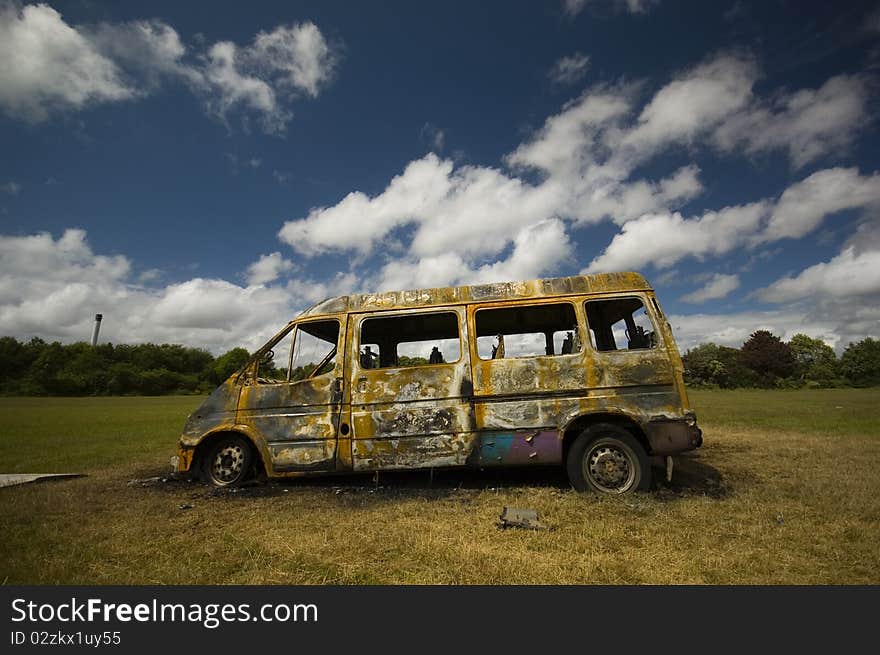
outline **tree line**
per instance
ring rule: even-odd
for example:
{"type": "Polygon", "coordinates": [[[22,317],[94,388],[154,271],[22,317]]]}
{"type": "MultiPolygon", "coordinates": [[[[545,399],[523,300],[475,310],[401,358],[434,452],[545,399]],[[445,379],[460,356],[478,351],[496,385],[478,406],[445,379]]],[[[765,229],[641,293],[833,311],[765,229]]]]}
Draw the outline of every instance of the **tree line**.
{"type": "Polygon", "coordinates": [[[102,395],[160,395],[176,393],[208,393],[245,363],[251,357],[246,349],[235,348],[216,358],[205,350],[169,344],[102,344],[95,346],[82,342],[65,345],[58,342],[48,343],[38,337],[23,343],[12,337],[0,337],[0,395],[67,396],[102,395]]]}
{"type": "Polygon", "coordinates": [[[847,386],[862,387],[880,385],[880,341],[869,337],[847,346],[839,358],[831,347],[822,341],[802,334],[796,334],[787,343],[767,330],[759,330],[752,334],[739,349],[707,343],[688,350],[683,356],[685,382],[690,386],[716,388],[756,387],[761,388],[829,388],[847,386]]]}
{"type": "MultiPolygon", "coordinates": [[[[0,337],[0,395],[66,396],[101,395],[159,395],[177,393],[207,393],[241,367],[251,357],[246,349],[235,348],[217,357],[204,350],[175,344],[103,344],[93,347],[83,342],[64,345],[58,342],[48,343],[38,337],[22,343],[12,337],[0,337]]],[[[686,383],[695,387],[726,388],[750,387],[777,388],[860,386],[880,385],[880,340],[866,338],[847,347],[839,358],[831,347],[819,340],[799,333],[786,342],[766,330],[758,330],[739,349],[706,342],[683,354],[686,383]]]]}

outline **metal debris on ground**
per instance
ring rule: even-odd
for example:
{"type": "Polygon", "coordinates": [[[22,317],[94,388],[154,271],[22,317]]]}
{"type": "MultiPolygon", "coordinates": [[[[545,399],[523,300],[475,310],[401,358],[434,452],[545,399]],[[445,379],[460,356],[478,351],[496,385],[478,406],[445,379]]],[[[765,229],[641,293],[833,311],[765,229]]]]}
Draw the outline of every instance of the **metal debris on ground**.
{"type": "Polygon", "coordinates": [[[167,478],[159,476],[152,477],[140,479],[132,479],[128,481],[127,485],[132,487],[137,486],[146,487],[155,485],[161,483],[167,482],[167,478]]]}
{"type": "Polygon", "coordinates": [[[193,508],[193,504],[182,504],[177,508],[180,510],[188,510],[193,508]]]}
{"type": "Polygon", "coordinates": [[[51,479],[67,479],[71,478],[84,477],[85,474],[75,473],[53,473],[49,474],[0,474],[0,487],[7,487],[51,479]]]}
{"type": "Polygon", "coordinates": [[[504,529],[511,527],[538,530],[544,530],[548,527],[538,521],[537,511],[532,509],[522,509],[507,507],[505,506],[500,516],[498,527],[504,529]]]}

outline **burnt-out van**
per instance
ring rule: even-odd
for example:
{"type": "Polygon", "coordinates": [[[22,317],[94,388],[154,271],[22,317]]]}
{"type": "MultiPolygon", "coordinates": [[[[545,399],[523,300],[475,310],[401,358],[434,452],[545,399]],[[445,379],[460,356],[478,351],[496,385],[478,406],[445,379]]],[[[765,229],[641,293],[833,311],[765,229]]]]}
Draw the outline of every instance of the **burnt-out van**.
{"type": "Polygon", "coordinates": [[[638,273],[615,273],[504,283],[341,296],[328,299],[304,311],[254,354],[250,361],[215,390],[186,421],[174,462],[177,472],[198,475],[214,486],[238,485],[254,476],[276,478],[328,473],[432,468],[563,465],[574,488],[616,494],[650,488],[652,457],[667,457],[699,447],[703,439],[687,400],[680,355],[669,324],[647,280],[638,273]]]}

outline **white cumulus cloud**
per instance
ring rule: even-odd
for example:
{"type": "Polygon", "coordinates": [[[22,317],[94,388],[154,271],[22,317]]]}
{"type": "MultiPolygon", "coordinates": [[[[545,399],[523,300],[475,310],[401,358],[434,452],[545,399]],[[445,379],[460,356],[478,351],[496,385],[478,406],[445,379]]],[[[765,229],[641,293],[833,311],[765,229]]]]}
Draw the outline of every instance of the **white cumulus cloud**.
{"type": "Polygon", "coordinates": [[[625,223],[602,254],[593,259],[584,272],[588,273],[639,270],[651,265],[657,268],[667,268],[687,257],[703,258],[710,255],[722,255],[738,247],[757,230],[768,211],[768,204],[763,201],[745,205],[728,207],[717,211],[711,211],[694,218],[685,218],[680,213],[650,214],[625,223]]]}
{"type": "Polygon", "coordinates": [[[733,55],[719,55],[682,74],[658,91],[639,116],[637,125],[624,137],[624,144],[640,149],[653,149],[663,144],[673,142],[690,142],[699,135],[721,124],[723,120],[749,104],[752,99],[752,87],[757,78],[758,68],[751,59],[733,55]]]}
{"type": "Polygon", "coordinates": [[[862,208],[880,205],[880,173],[862,177],[856,168],[833,168],[816,172],[786,190],[779,200],[764,231],[755,240],[763,242],[785,238],[799,238],[808,234],[818,227],[826,216],[845,210],[862,208]]]}
{"type": "Polygon", "coordinates": [[[283,273],[292,270],[294,266],[293,262],[283,257],[280,252],[276,251],[267,255],[263,255],[255,262],[250,265],[247,270],[247,281],[249,285],[260,285],[275,281],[283,273]]]}
{"type": "Polygon", "coordinates": [[[95,46],[79,32],[65,23],[58,11],[44,4],[20,6],[10,3],[0,4],[0,107],[10,116],[30,122],[44,121],[53,109],[79,109],[92,104],[127,100],[137,96],[137,90],[124,83],[120,70],[112,60],[102,55],[95,46]]]}
{"type": "Polygon", "coordinates": [[[703,287],[681,297],[682,302],[699,304],[708,300],[724,298],[740,286],[739,276],[735,274],[714,274],[706,283],[703,287]]]}
{"type": "Polygon", "coordinates": [[[826,154],[845,151],[868,122],[868,80],[861,76],[839,75],[828,80],[818,89],[805,89],[783,95],[771,103],[757,102],[731,117],[716,129],[714,137],[719,147],[728,151],[741,146],[750,153],[778,150],[786,151],[793,165],[799,168],[826,154]]]}
{"type": "Polygon", "coordinates": [[[110,256],[93,253],[83,230],[69,228],[58,239],[47,233],[24,236],[0,236],[0,334],[27,340],[35,336],[67,342],[89,340],[94,314],[104,313],[101,338],[115,343],[135,343],[139,342],[176,343],[206,348],[218,354],[234,346],[243,346],[252,350],[260,345],[299,310],[309,303],[307,298],[294,296],[283,288],[260,285],[240,286],[224,280],[199,278],[155,288],[144,288],[142,276],[132,276],[132,262],[123,255],[110,256]]]}
{"type": "Polygon", "coordinates": [[[818,263],[805,269],[795,276],[783,277],[757,293],[758,297],[767,302],[786,302],[809,297],[826,296],[834,298],[872,294],[880,294],[880,251],[874,250],[857,253],[854,246],[848,246],[839,254],[827,262],[818,263]]]}
{"type": "Polygon", "coordinates": [[[278,80],[279,86],[314,97],[318,95],[321,89],[331,80],[338,62],[338,53],[333,50],[317,26],[309,21],[291,25],[281,25],[271,31],[258,33],[252,46],[244,54],[244,58],[249,60],[253,67],[266,71],[278,80]]]}
{"type": "Polygon", "coordinates": [[[570,241],[562,221],[555,219],[548,219],[520,229],[514,236],[512,250],[506,258],[480,265],[471,265],[456,251],[388,262],[379,273],[376,281],[368,281],[373,288],[382,290],[474,284],[503,281],[534,279],[559,270],[571,258],[573,245],[570,241]]]}
{"type": "Polygon", "coordinates": [[[778,200],[766,199],[757,202],[706,212],[699,216],[687,218],[679,213],[647,214],[625,223],[604,251],[592,261],[585,271],[590,272],[637,269],[652,265],[657,268],[666,268],[687,257],[699,259],[725,254],[741,246],[751,247],[788,237],[802,237],[818,227],[826,218],[846,209],[863,210],[874,208],[880,203],[880,175],[861,176],[856,169],[834,168],[817,172],[787,188],[778,200]]]}
{"type": "Polygon", "coordinates": [[[338,48],[329,43],[316,25],[308,21],[279,26],[258,33],[250,45],[240,45],[227,40],[197,47],[188,46],[173,27],[157,19],[75,26],[68,24],[58,11],[44,4],[22,6],[6,1],[0,7],[0,107],[8,116],[34,123],[46,120],[54,112],[83,109],[95,104],[130,100],[147,96],[167,82],[180,82],[202,99],[209,114],[227,123],[233,113],[246,121],[253,114],[266,134],[283,134],[293,115],[290,105],[300,96],[315,98],[332,81],[339,59],[338,48]]]}

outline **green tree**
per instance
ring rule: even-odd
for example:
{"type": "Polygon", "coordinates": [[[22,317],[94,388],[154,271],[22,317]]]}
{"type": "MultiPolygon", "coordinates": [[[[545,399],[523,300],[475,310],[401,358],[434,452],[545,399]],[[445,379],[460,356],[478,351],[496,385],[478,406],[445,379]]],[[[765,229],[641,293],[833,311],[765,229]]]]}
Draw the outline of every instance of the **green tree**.
{"type": "Polygon", "coordinates": [[[841,369],[846,378],[855,386],[871,386],[880,384],[880,341],[868,337],[856,343],[850,343],[843,352],[841,359],[841,369]]]}
{"type": "Polygon", "coordinates": [[[138,391],[139,377],[139,372],[135,366],[131,363],[126,361],[112,363],[108,371],[107,392],[112,395],[123,395],[136,393],[138,391]]]}
{"type": "Polygon", "coordinates": [[[685,378],[687,383],[696,386],[703,386],[727,388],[748,387],[756,385],[756,375],[744,364],[742,353],[738,349],[707,343],[698,346],[686,352],[682,358],[685,369],[685,378]]]}
{"type": "Polygon", "coordinates": [[[682,357],[684,368],[685,380],[687,384],[695,386],[724,386],[722,381],[726,378],[727,372],[725,367],[719,356],[719,347],[713,343],[705,343],[688,350],[682,357]]]}
{"type": "Polygon", "coordinates": [[[743,345],[741,349],[744,364],[756,374],[758,385],[766,387],[773,387],[779,379],[786,378],[794,374],[796,363],[791,348],[778,337],[765,330],[757,330],[743,345]]]}
{"type": "Polygon", "coordinates": [[[184,372],[191,374],[199,375],[214,362],[214,357],[207,351],[203,349],[191,348],[186,348],[184,353],[185,363],[184,372]]]}
{"type": "Polygon", "coordinates": [[[32,363],[38,355],[36,351],[19,342],[15,338],[7,336],[0,338],[0,392],[9,393],[14,393],[18,391],[22,380],[25,378],[32,363]]]}
{"type": "Polygon", "coordinates": [[[64,395],[73,392],[64,380],[59,379],[59,374],[63,368],[66,361],[66,355],[63,347],[58,341],[51,344],[45,345],[30,367],[24,386],[25,393],[36,395],[64,395]]]}
{"type": "Polygon", "coordinates": [[[152,343],[145,343],[134,346],[131,353],[131,361],[142,371],[162,368],[166,362],[160,346],[152,343]]]}
{"type": "Polygon", "coordinates": [[[838,359],[833,349],[820,339],[815,339],[803,334],[796,334],[788,342],[795,360],[795,374],[803,383],[824,387],[833,386],[840,374],[838,359]]]}
{"type": "Polygon", "coordinates": [[[106,349],[93,348],[90,344],[81,342],[64,346],[65,360],[63,366],[56,376],[60,385],[67,389],[67,393],[78,395],[97,395],[107,393],[107,385],[111,361],[105,360],[106,349]]]}
{"type": "Polygon", "coordinates": [[[231,375],[244,365],[250,357],[249,353],[244,348],[234,348],[217,358],[210,367],[208,373],[208,379],[215,385],[219,385],[231,375]]]}
{"type": "Polygon", "coordinates": [[[137,382],[139,392],[145,395],[160,395],[167,394],[179,389],[181,385],[181,378],[180,374],[163,368],[151,369],[140,373],[137,382]]]}

